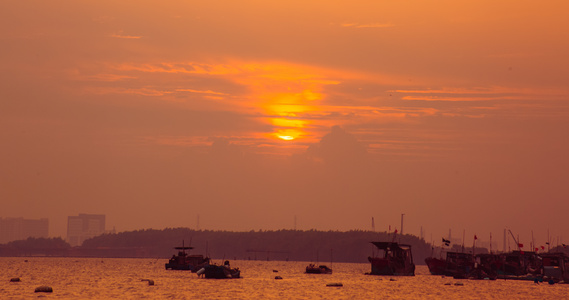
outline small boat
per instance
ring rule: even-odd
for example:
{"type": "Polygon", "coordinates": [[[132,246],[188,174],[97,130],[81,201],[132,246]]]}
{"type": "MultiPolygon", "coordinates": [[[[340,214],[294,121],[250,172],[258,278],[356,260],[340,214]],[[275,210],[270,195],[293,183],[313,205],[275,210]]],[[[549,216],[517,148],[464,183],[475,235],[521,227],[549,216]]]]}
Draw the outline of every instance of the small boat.
{"type": "Polygon", "coordinates": [[[317,265],[310,263],[306,268],[306,269],[305,273],[310,274],[332,274],[332,269],[328,267],[325,265],[317,265]]]}
{"type": "Polygon", "coordinates": [[[410,245],[395,243],[397,242],[370,242],[383,252],[383,256],[371,257],[367,257],[371,264],[371,271],[370,275],[384,275],[407,276],[414,276],[415,266],[413,262],[412,254],[410,245]]]}
{"type": "Polygon", "coordinates": [[[231,279],[240,278],[240,272],[239,268],[231,268],[229,262],[230,261],[225,261],[223,266],[213,264],[207,265],[196,272],[198,276],[204,275],[205,278],[212,279],[231,279]]]}
{"type": "Polygon", "coordinates": [[[211,258],[205,257],[202,255],[190,255],[185,251],[193,249],[194,247],[184,246],[184,242],[181,247],[176,247],[173,249],[179,250],[177,255],[173,255],[165,265],[165,269],[180,270],[190,270],[191,272],[195,272],[205,266],[209,264],[211,258]]]}

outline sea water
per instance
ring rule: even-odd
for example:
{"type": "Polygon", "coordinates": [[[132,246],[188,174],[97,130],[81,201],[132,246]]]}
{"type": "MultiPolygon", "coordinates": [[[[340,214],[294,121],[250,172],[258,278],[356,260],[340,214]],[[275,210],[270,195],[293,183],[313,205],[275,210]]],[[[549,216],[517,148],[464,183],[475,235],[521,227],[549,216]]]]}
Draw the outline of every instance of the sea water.
{"type": "Polygon", "coordinates": [[[165,270],[166,259],[55,258],[43,257],[16,257],[12,258],[0,258],[0,299],[95,299],[569,299],[569,284],[559,284],[535,283],[531,281],[501,280],[459,280],[448,277],[430,275],[426,266],[417,266],[416,275],[407,277],[364,275],[371,270],[369,264],[332,263],[333,274],[304,274],[306,262],[258,261],[231,260],[231,266],[240,268],[242,279],[204,279],[188,271],[165,270]],[[52,287],[53,293],[35,293],[35,288],[43,285],[52,287]],[[11,278],[20,278],[20,282],[10,282],[11,278]],[[339,282],[343,286],[327,286],[339,282]],[[148,280],[152,280],[154,284],[150,285],[148,280]],[[277,275],[283,279],[274,279],[277,275]]]}

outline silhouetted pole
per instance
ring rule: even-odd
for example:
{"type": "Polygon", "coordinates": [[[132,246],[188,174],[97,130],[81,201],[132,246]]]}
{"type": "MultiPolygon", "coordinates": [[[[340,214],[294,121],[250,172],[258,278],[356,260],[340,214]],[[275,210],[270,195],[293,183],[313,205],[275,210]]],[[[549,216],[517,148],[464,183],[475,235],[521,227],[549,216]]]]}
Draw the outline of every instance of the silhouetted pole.
{"type": "Polygon", "coordinates": [[[294,229],[296,232],[297,228],[297,217],[295,214],[294,219],[294,229]]]}
{"type": "Polygon", "coordinates": [[[403,227],[403,223],[404,215],[406,214],[402,213],[404,214],[401,214],[401,230],[400,234],[402,235],[404,234],[403,227]]]}

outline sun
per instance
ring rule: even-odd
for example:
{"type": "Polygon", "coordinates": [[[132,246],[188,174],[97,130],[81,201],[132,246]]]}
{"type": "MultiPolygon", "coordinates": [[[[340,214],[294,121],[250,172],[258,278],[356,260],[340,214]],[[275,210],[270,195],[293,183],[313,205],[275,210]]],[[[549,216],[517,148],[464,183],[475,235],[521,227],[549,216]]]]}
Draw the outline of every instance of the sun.
{"type": "Polygon", "coordinates": [[[285,135],[277,135],[278,138],[284,140],[288,141],[296,139],[294,138],[296,137],[285,135]]]}

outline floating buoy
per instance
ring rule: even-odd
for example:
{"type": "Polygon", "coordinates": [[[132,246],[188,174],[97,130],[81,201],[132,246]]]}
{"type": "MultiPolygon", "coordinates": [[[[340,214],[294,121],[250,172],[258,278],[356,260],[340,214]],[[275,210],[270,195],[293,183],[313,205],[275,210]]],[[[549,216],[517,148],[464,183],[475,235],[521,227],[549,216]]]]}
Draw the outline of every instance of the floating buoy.
{"type": "Polygon", "coordinates": [[[279,280],[280,279],[284,279],[280,276],[275,276],[275,279],[279,280]]]}
{"type": "Polygon", "coordinates": [[[198,276],[204,274],[205,272],[205,268],[201,268],[201,269],[196,272],[196,273],[198,276]]]}
{"type": "Polygon", "coordinates": [[[344,285],[341,283],[329,283],[325,285],[328,287],[341,287],[344,285]]]}
{"type": "Polygon", "coordinates": [[[46,286],[40,286],[35,289],[35,291],[36,293],[41,292],[49,293],[53,292],[53,291],[52,287],[46,286]]]}
{"type": "Polygon", "coordinates": [[[149,279],[141,279],[141,281],[146,281],[149,283],[147,284],[153,286],[154,285],[154,281],[149,279]]]}
{"type": "Polygon", "coordinates": [[[461,286],[465,285],[461,282],[458,282],[453,285],[457,286],[461,286]]]}
{"type": "Polygon", "coordinates": [[[273,272],[278,272],[278,270],[273,270],[273,272]]]}
{"type": "Polygon", "coordinates": [[[396,279],[392,278],[390,278],[390,281],[396,281],[396,279]]]}
{"type": "Polygon", "coordinates": [[[555,281],[552,279],[551,279],[547,282],[551,285],[555,284],[555,281]]]}
{"type": "Polygon", "coordinates": [[[20,282],[21,281],[19,277],[13,277],[15,278],[11,278],[10,281],[11,282],[20,282]]]}

